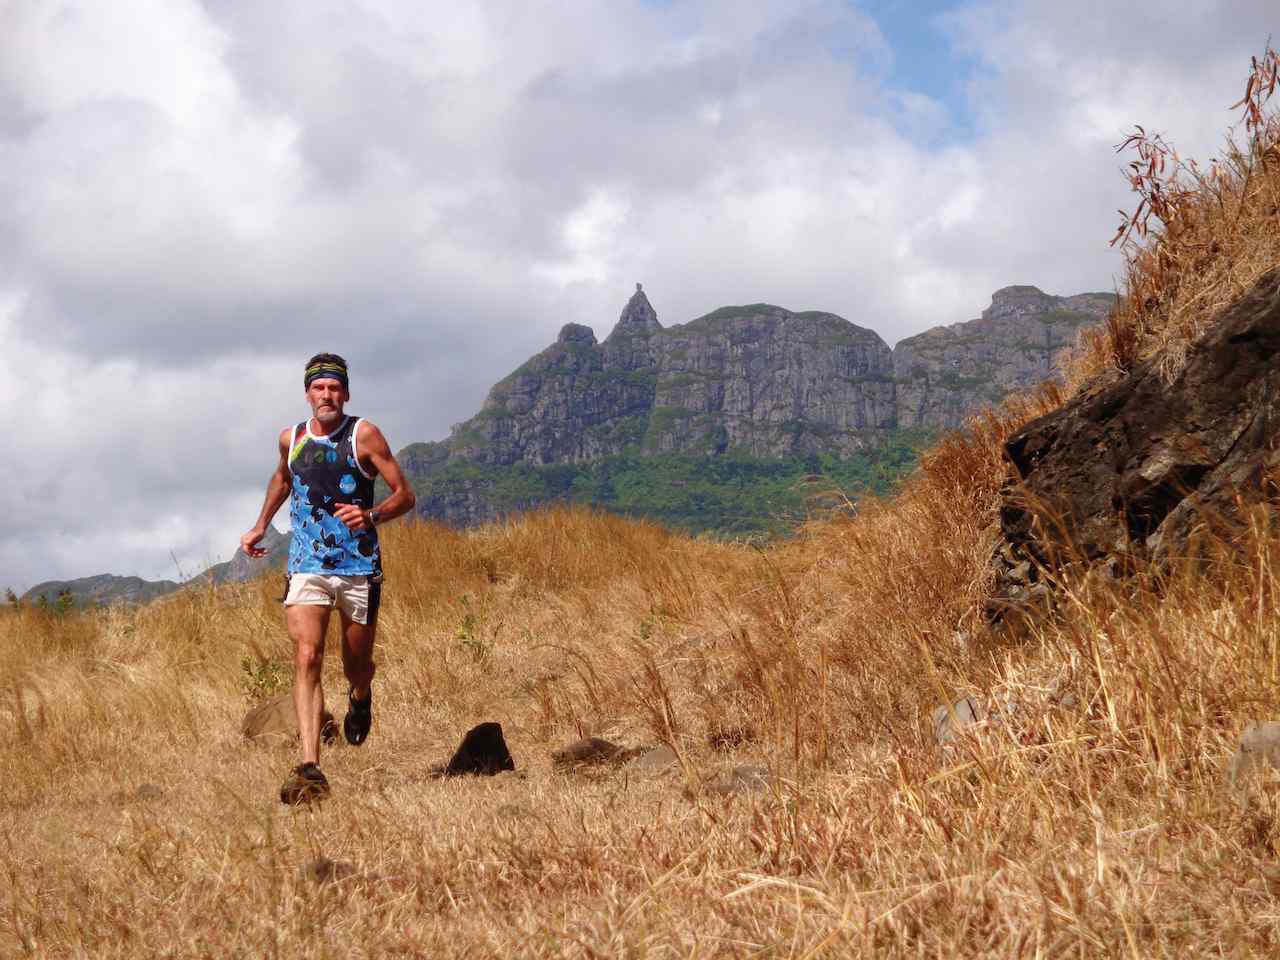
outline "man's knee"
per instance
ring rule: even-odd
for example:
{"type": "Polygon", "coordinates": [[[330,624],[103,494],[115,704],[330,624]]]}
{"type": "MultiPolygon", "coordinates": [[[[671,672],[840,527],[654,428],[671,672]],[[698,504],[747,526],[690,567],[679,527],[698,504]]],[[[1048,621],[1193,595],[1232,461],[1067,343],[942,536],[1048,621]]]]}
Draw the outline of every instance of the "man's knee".
{"type": "Polygon", "coordinates": [[[295,645],[295,666],[297,671],[301,673],[319,673],[323,660],[323,648],[322,644],[306,640],[296,640],[295,645]]]}

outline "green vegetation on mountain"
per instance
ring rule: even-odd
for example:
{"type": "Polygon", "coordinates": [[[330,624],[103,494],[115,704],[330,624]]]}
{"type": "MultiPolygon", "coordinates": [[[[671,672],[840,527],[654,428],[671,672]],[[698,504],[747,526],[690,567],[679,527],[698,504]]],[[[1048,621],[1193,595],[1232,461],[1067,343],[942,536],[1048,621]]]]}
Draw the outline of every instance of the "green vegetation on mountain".
{"type": "Polygon", "coordinates": [[[723,455],[646,454],[633,447],[623,453],[585,462],[542,465],[524,463],[498,465],[455,459],[430,472],[413,475],[412,483],[421,503],[445,503],[464,491],[499,515],[508,515],[553,501],[591,505],[628,516],[647,518],[690,533],[712,532],[728,536],[785,535],[808,516],[814,506],[891,492],[917,464],[918,454],[934,436],[929,431],[894,431],[885,441],[845,457],[826,454],[762,458],[731,451],[723,455]]]}

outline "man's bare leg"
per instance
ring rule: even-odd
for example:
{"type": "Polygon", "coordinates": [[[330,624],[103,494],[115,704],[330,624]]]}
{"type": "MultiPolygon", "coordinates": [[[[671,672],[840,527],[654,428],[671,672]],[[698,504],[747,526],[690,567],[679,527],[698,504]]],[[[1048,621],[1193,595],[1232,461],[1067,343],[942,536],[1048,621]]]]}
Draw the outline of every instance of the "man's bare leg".
{"type": "Polygon", "coordinates": [[[295,604],[286,608],[286,624],[295,649],[293,698],[299,729],[304,763],[318,763],[319,757],[321,722],[324,702],[321,678],[325,639],[331,608],[327,606],[295,604]]]}
{"type": "Polygon", "coordinates": [[[341,612],[343,637],[342,652],[344,671],[351,688],[352,696],[358,700],[367,700],[370,694],[370,686],[376,669],[373,659],[373,648],[377,624],[360,624],[348,618],[345,612],[341,612]]]}
{"type": "Polygon", "coordinates": [[[342,615],[342,653],[345,673],[351,687],[348,711],[343,721],[344,736],[351,745],[360,746],[367,737],[372,721],[372,700],[371,683],[375,670],[372,656],[376,618],[369,624],[360,624],[350,619],[344,611],[342,615]]]}

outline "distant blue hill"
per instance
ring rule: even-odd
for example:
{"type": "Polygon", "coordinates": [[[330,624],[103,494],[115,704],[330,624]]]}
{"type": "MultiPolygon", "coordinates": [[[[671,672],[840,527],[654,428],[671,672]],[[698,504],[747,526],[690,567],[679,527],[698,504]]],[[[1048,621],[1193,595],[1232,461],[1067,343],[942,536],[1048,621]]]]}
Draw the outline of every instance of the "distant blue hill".
{"type": "Polygon", "coordinates": [[[69,580],[49,580],[36,585],[21,596],[22,602],[56,604],[61,596],[70,596],[76,606],[105,605],[120,603],[144,603],[169,594],[188,586],[242,582],[252,579],[271,569],[282,567],[287,558],[290,536],[269,526],[262,543],[269,553],[261,559],[252,559],[239,550],[232,559],[212,566],[183,583],[168,580],[150,581],[134,576],[103,574],[69,580]]]}

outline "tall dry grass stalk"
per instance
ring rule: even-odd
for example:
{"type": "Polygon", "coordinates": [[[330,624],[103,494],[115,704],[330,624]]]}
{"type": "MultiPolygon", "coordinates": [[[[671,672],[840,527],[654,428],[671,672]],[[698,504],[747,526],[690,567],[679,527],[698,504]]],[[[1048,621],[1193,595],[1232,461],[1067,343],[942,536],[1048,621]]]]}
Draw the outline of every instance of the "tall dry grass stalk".
{"type": "Polygon", "coordinates": [[[1228,138],[1221,156],[1205,167],[1183,158],[1163,139],[1140,128],[1120,146],[1136,155],[1127,169],[1138,203],[1132,212],[1124,213],[1114,241],[1126,250],[1125,282],[1120,302],[1106,326],[1084,331],[1077,348],[1067,363],[1067,380],[1074,387],[1103,372],[1126,371],[1139,361],[1158,355],[1165,374],[1172,379],[1182,367],[1188,345],[1205,331],[1213,318],[1280,262],[1280,118],[1270,104],[1280,76],[1280,59],[1270,47],[1251,65],[1242,99],[1233,106],[1242,109],[1241,128],[1228,138]]]}
{"type": "MultiPolygon", "coordinates": [[[[379,636],[374,733],[363,748],[331,747],[321,757],[335,795],[319,810],[285,810],[275,795],[296,751],[243,743],[238,719],[290,659],[274,580],[185,592],[142,608],[66,614],[26,609],[0,615],[0,955],[45,957],[728,956],[1270,956],[1280,948],[1280,791],[1263,789],[1244,804],[1223,789],[1222,765],[1246,722],[1275,716],[1280,693],[1279,546],[1263,506],[1234,544],[1207,542],[1197,564],[1116,582],[1087,577],[1063,583],[1060,612],[1008,643],[983,636],[980,619],[1008,434],[1064,400],[1050,384],[942,439],[894,499],[859,503],[856,514],[808,524],[794,540],[767,549],[690,538],[590,511],[553,509],[465,533],[430,525],[386,529],[388,580],[379,636]],[[649,778],[630,766],[567,774],[552,768],[550,750],[587,733],[634,745],[668,742],[681,758],[675,773],[649,778]],[[521,773],[491,779],[431,780],[426,773],[480,720],[502,722],[521,773]],[[998,705],[994,717],[941,751],[928,728],[931,707],[973,692],[998,705]],[[707,789],[733,763],[767,766],[769,789],[732,797],[707,789]]],[[[1200,186],[1132,265],[1131,290],[1108,336],[1088,346],[1076,374],[1175,346],[1273,256],[1275,169],[1262,151],[1200,186]]],[[[324,682],[340,713],[344,683],[331,656],[324,682]]]]}

